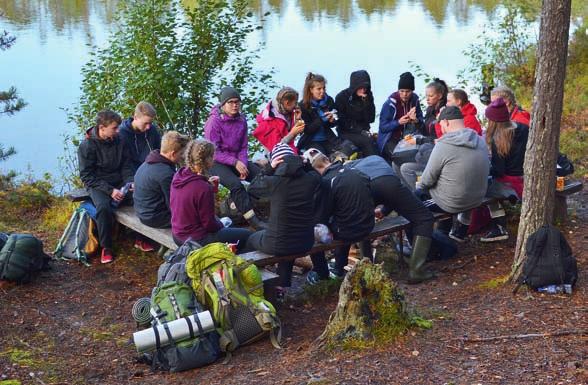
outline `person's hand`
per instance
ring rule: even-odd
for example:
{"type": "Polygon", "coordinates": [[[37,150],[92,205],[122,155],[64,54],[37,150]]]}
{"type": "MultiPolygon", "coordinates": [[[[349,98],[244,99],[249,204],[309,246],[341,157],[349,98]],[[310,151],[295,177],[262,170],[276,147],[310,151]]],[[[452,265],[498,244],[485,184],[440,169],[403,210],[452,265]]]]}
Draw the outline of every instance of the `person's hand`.
{"type": "Polygon", "coordinates": [[[411,120],[415,121],[417,120],[416,115],[416,107],[412,107],[409,111],[407,115],[408,115],[411,120]]]}
{"type": "Polygon", "coordinates": [[[404,125],[410,122],[411,120],[411,119],[408,114],[406,115],[405,115],[399,119],[399,124],[404,125]]]}
{"type": "Polygon", "coordinates": [[[328,111],[326,112],[325,113],[326,118],[327,116],[327,120],[331,123],[335,120],[333,115],[332,111],[328,111]]]}
{"type": "Polygon", "coordinates": [[[376,207],[374,210],[374,212],[375,218],[379,220],[383,218],[384,216],[383,211],[381,207],[376,207]]]}
{"type": "Polygon", "coordinates": [[[238,159],[236,165],[235,163],[235,168],[236,168],[240,175],[240,179],[244,180],[245,179],[247,178],[249,172],[248,171],[247,167],[244,163],[239,160],[238,159]]]}
{"type": "Polygon", "coordinates": [[[278,165],[284,161],[284,159],[283,161],[284,156],[280,156],[276,158],[271,162],[271,167],[274,169],[276,169],[278,165]]]}
{"type": "Polygon", "coordinates": [[[305,126],[305,122],[302,120],[298,120],[292,128],[291,131],[293,133],[296,135],[303,133],[305,126]]]}
{"type": "Polygon", "coordinates": [[[111,198],[117,202],[119,202],[123,200],[124,199],[124,195],[121,190],[117,189],[113,189],[113,190],[111,194],[111,198]]]}

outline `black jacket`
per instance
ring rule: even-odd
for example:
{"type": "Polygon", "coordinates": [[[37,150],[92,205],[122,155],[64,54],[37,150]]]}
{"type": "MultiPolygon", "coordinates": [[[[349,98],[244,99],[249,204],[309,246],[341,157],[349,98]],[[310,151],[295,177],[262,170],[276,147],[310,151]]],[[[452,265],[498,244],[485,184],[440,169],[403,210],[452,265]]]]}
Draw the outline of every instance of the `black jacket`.
{"type": "Polygon", "coordinates": [[[78,154],[80,177],[86,188],[99,190],[110,196],[114,188],[119,189],[126,183],[133,181],[134,169],[131,161],[126,152],[125,146],[118,136],[111,140],[100,140],[97,133],[98,127],[92,127],[86,131],[86,137],[82,142],[78,148],[78,154]]]}
{"type": "Polygon", "coordinates": [[[157,127],[153,122],[149,129],[144,133],[135,131],[132,126],[133,117],[131,117],[122,122],[119,128],[119,133],[121,140],[126,144],[133,166],[135,172],[145,160],[149,153],[153,150],[160,149],[161,143],[161,137],[157,127]]]}
{"type": "Polygon", "coordinates": [[[334,163],[323,174],[320,199],[317,205],[321,223],[327,224],[333,232],[336,239],[355,241],[362,239],[370,233],[374,226],[374,204],[369,184],[369,177],[357,170],[343,168],[340,163],[334,163]]]}
{"type": "Polygon", "coordinates": [[[161,226],[165,223],[169,224],[171,219],[171,215],[169,203],[171,183],[176,170],[175,164],[160,154],[159,150],[152,150],[146,158],[145,162],[139,167],[134,177],[135,189],[133,196],[135,210],[140,220],[146,224],[157,223],[161,226]]]}
{"type": "Polygon", "coordinates": [[[301,158],[297,156],[286,156],[283,163],[278,166],[275,171],[269,166],[260,177],[256,178],[257,188],[267,188],[271,197],[268,227],[263,238],[262,251],[269,254],[282,255],[289,255],[303,253],[308,251],[314,246],[314,225],[315,201],[314,197],[318,194],[320,186],[320,176],[315,171],[307,172],[301,158]]]}
{"type": "Polygon", "coordinates": [[[353,72],[350,76],[350,87],[342,91],[335,97],[335,102],[339,117],[337,130],[340,135],[347,133],[359,134],[363,131],[370,131],[370,123],[373,123],[375,119],[375,106],[372,92],[371,91],[371,82],[368,72],[363,70],[353,72]],[[365,98],[358,97],[355,93],[359,87],[364,87],[368,90],[365,98]]]}
{"type": "Polygon", "coordinates": [[[520,123],[515,123],[517,125],[509,154],[505,157],[500,156],[493,141],[492,142],[492,155],[491,160],[490,175],[494,177],[501,177],[505,175],[512,176],[524,176],[523,167],[527,141],[529,131],[528,127],[520,123]]]}
{"type": "MultiPolygon", "coordinates": [[[[301,117],[305,124],[305,128],[303,133],[298,142],[297,147],[300,149],[306,149],[308,144],[312,142],[312,138],[322,126],[325,130],[325,134],[328,140],[326,141],[337,140],[337,137],[331,129],[337,125],[337,121],[332,122],[324,122],[321,118],[316,108],[311,107],[307,109],[301,101],[299,107],[301,111],[301,117]]],[[[333,98],[327,95],[326,110],[331,111],[336,108],[333,98]]]]}

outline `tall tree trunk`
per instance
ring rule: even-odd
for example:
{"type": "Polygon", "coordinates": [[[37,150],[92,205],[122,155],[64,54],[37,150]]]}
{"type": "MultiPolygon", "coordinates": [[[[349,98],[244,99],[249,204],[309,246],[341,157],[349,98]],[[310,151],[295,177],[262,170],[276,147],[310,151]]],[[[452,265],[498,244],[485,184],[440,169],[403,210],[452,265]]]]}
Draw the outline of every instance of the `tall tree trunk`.
{"type": "Polygon", "coordinates": [[[511,278],[515,282],[519,277],[526,257],[525,244],[528,237],[540,227],[553,221],[555,192],[555,175],[558,150],[568,46],[571,6],[571,0],[544,0],[542,9],[532,113],[531,128],[527,145],[524,166],[524,195],[511,278]]]}

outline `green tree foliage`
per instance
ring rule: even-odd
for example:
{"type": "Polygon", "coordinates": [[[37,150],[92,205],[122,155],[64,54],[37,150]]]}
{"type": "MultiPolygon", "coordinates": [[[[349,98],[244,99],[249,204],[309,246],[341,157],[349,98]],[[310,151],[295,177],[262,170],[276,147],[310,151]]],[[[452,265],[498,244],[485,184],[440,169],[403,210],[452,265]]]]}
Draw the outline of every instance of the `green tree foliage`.
{"type": "Polygon", "coordinates": [[[207,117],[209,109],[217,100],[218,92],[223,85],[230,84],[241,92],[244,108],[251,122],[260,102],[272,85],[271,74],[258,72],[254,67],[261,45],[251,51],[248,38],[258,27],[255,23],[252,14],[246,11],[248,0],[200,0],[194,6],[184,7],[179,0],[122,0],[120,4],[118,29],[111,35],[105,48],[95,48],[88,63],[82,69],[83,78],[79,103],[69,113],[69,117],[81,130],[91,125],[94,117],[99,110],[110,108],[130,117],[136,104],[143,99],[156,106],[160,126],[165,130],[173,129],[195,136],[201,133],[203,123],[207,117]]]}

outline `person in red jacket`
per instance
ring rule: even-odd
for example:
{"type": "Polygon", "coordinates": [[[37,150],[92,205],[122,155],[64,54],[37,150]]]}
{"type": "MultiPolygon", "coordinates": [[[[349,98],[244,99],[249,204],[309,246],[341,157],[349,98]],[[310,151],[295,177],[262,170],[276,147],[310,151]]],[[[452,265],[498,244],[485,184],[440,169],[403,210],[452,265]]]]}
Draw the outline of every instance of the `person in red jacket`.
{"type": "Polygon", "coordinates": [[[503,86],[499,86],[494,88],[491,92],[491,101],[493,102],[499,98],[503,98],[506,105],[510,114],[510,120],[517,123],[530,127],[530,113],[526,111],[521,107],[517,104],[515,96],[513,91],[509,87],[503,86]]]}
{"type": "Polygon", "coordinates": [[[464,123],[465,127],[469,128],[475,131],[480,135],[482,135],[482,128],[480,123],[477,117],[477,110],[475,106],[469,101],[467,93],[461,89],[454,89],[448,93],[447,100],[447,106],[455,106],[459,107],[461,112],[464,117],[464,123]]]}
{"type": "Polygon", "coordinates": [[[267,105],[256,117],[258,127],[253,131],[253,135],[263,146],[269,153],[279,143],[284,143],[289,145],[296,155],[298,151],[294,143],[295,138],[304,131],[305,124],[301,117],[301,113],[297,106],[299,96],[297,91],[289,87],[284,87],[278,93],[275,99],[271,100],[267,105]]]}

